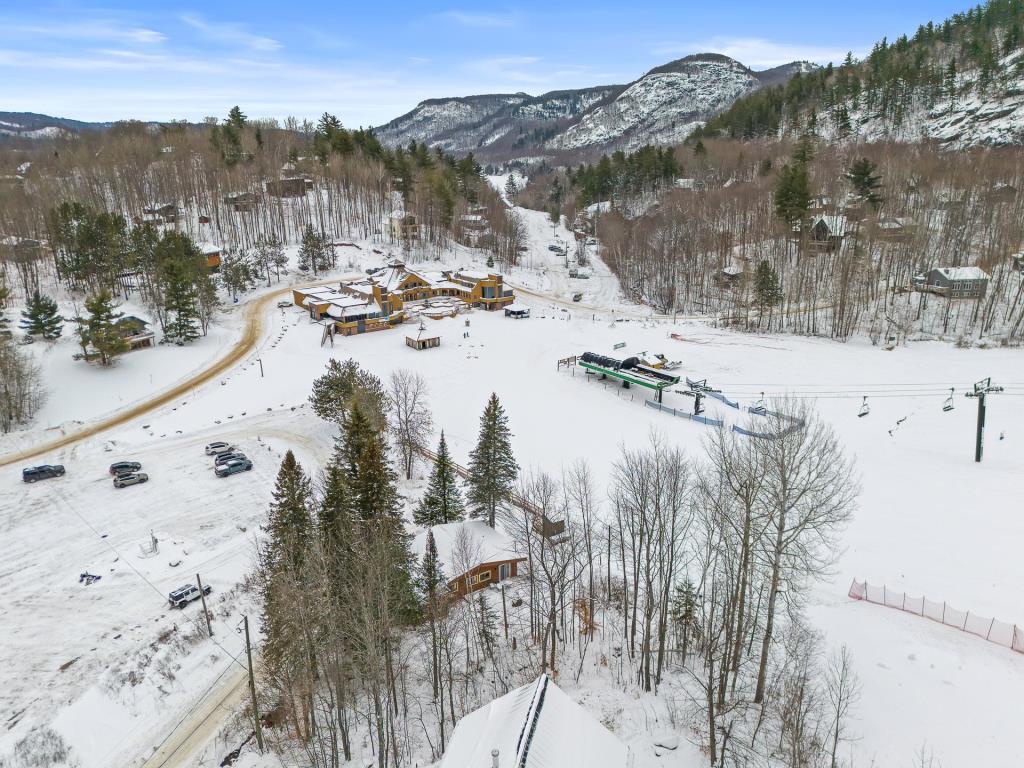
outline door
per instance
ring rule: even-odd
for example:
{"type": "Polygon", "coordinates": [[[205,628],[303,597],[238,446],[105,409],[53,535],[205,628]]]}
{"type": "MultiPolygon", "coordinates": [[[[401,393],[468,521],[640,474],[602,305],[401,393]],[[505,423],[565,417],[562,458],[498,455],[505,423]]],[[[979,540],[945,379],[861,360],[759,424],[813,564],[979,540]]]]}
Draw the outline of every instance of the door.
{"type": "Polygon", "coordinates": [[[498,574],[498,580],[501,581],[508,579],[510,577],[511,565],[508,563],[503,563],[499,565],[498,574]]]}

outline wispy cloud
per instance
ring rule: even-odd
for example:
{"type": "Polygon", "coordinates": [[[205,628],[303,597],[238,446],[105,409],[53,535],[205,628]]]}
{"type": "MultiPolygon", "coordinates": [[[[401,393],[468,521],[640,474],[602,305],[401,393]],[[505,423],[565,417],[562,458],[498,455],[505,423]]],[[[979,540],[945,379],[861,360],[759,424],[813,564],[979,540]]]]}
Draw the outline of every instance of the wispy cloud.
{"type": "Polygon", "coordinates": [[[715,37],[703,41],[662,43],[651,50],[651,54],[662,57],[679,56],[705,52],[720,53],[731,57],[750,67],[765,68],[777,66],[794,61],[805,60],[817,63],[839,62],[845,57],[847,50],[834,47],[779,42],[761,38],[715,37]]]}
{"type": "Polygon", "coordinates": [[[519,15],[511,13],[495,13],[469,12],[452,10],[440,14],[441,17],[465,27],[482,28],[506,28],[516,26],[519,22],[519,15]]]}
{"type": "Polygon", "coordinates": [[[129,44],[155,44],[164,42],[167,38],[163,33],[149,28],[122,24],[117,22],[104,20],[84,20],[75,22],[44,24],[1,23],[7,32],[22,36],[63,40],[117,41],[129,44]]]}
{"type": "Polygon", "coordinates": [[[277,51],[283,47],[278,40],[249,32],[243,25],[235,23],[215,22],[208,21],[196,14],[185,14],[180,17],[181,21],[197,31],[205,38],[211,41],[248,48],[254,51],[265,52],[277,51]]]}

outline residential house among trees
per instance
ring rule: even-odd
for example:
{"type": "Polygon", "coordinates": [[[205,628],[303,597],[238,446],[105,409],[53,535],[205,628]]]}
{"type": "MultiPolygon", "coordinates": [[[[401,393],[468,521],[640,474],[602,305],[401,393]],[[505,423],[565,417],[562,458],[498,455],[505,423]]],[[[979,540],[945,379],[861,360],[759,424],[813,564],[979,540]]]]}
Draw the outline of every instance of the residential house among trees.
{"type": "Polygon", "coordinates": [[[207,269],[213,272],[219,271],[222,258],[222,251],[221,247],[213,243],[207,242],[201,242],[196,245],[205,259],[207,269]]]}
{"type": "Polygon", "coordinates": [[[586,710],[574,701],[546,675],[542,674],[533,682],[516,689],[463,717],[455,727],[441,763],[441,768],[553,768],[626,768],[631,764],[629,749],[586,710]]]}
{"type": "Polygon", "coordinates": [[[526,559],[516,553],[512,539],[505,534],[491,527],[483,520],[468,520],[433,526],[420,532],[413,541],[413,553],[420,559],[426,550],[427,530],[432,531],[440,565],[452,596],[461,597],[518,575],[518,566],[526,559]]]}
{"type": "Polygon", "coordinates": [[[390,236],[395,241],[418,241],[420,238],[420,227],[416,215],[402,211],[394,211],[389,218],[390,236]]]}
{"type": "Polygon", "coordinates": [[[165,224],[173,224],[177,222],[180,216],[180,212],[176,204],[170,203],[159,203],[143,208],[141,220],[142,223],[165,224]]]}
{"type": "Polygon", "coordinates": [[[153,346],[155,335],[148,327],[150,323],[134,315],[127,315],[117,320],[116,327],[131,350],[153,346]]]}
{"type": "Polygon", "coordinates": [[[919,275],[914,281],[918,286],[922,286],[931,291],[955,299],[963,298],[978,299],[983,298],[986,294],[990,277],[985,271],[978,267],[955,267],[935,268],[923,275],[919,275]]]}
{"type": "Polygon", "coordinates": [[[274,180],[268,180],[265,184],[266,191],[270,196],[280,198],[295,198],[304,197],[307,192],[313,189],[314,185],[312,180],[304,176],[293,176],[274,180]]]}
{"type": "Polygon", "coordinates": [[[809,243],[812,249],[831,251],[838,249],[841,244],[846,233],[846,218],[842,216],[826,215],[813,218],[810,225],[809,234],[809,243]]]}

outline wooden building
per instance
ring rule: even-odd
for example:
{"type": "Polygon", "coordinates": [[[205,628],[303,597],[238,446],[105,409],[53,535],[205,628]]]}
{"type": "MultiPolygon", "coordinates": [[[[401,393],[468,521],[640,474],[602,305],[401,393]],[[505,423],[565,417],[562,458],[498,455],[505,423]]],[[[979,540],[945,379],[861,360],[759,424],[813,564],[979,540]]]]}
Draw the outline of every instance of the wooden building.
{"type": "Polygon", "coordinates": [[[922,275],[917,276],[914,281],[917,287],[954,299],[982,299],[986,294],[990,276],[983,270],[978,267],[957,267],[935,268],[922,275]]]}
{"type": "Polygon", "coordinates": [[[409,213],[402,211],[394,211],[389,218],[389,229],[391,237],[394,241],[409,241],[411,242],[420,240],[420,232],[421,228],[415,214],[409,213]]]}
{"type": "Polygon", "coordinates": [[[440,346],[440,336],[430,334],[427,330],[425,325],[421,323],[418,331],[415,336],[406,336],[405,341],[406,345],[416,350],[423,350],[432,348],[436,348],[440,346]]]}
{"type": "Polygon", "coordinates": [[[205,259],[207,269],[213,272],[219,271],[222,258],[222,251],[221,247],[213,243],[207,242],[200,242],[197,246],[205,259]]]}
{"type": "Polygon", "coordinates": [[[234,212],[252,212],[256,208],[258,201],[257,195],[253,192],[244,192],[225,196],[223,199],[224,204],[231,207],[234,212]]]}
{"type": "Polygon", "coordinates": [[[155,334],[148,328],[149,322],[133,315],[126,315],[118,320],[116,326],[123,339],[127,342],[130,350],[134,350],[154,346],[155,334]]]}
{"type": "MultiPolygon", "coordinates": [[[[454,597],[461,597],[518,575],[519,564],[526,559],[515,553],[513,540],[500,531],[490,528],[483,520],[465,520],[431,527],[441,567],[448,578],[449,593],[454,597]]],[[[425,553],[427,528],[416,535],[413,544],[413,552],[420,561],[425,553]]]]}
{"type": "Polygon", "coordinates": [[[308,191],[311,191],[314,187],[313,180],[303,176],[294,176],[275,180],[270,180],[265,183],[266,193],[272,197],[283,198],[297,198],[304,197],[308,191]]]}

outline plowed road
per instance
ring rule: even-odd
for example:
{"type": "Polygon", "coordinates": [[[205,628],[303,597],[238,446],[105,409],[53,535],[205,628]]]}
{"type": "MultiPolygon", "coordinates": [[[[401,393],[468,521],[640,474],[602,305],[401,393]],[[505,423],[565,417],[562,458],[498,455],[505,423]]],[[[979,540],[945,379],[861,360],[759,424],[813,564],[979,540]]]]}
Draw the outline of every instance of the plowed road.
{"type": "MultiPolygon", "coordinates": [[[[69,446],[123,424],[178,399],[191,392],[193,388],[206,383],[226,372],[253,351],[262,336],[264,328],[263,317],[268,306],[283,294],[290,292],[291,287],[277,289],[260,297],[247,306],[245,312],[245,325],[242,335],[222,357],[216,360],[208,367],[172,387],[81,429],[21,451],[0,456],[0,467],[27,460],[69,446]]],[[[310,285],[322,285],[337,282],[333,279],[319,281],[310,285]]]]}

